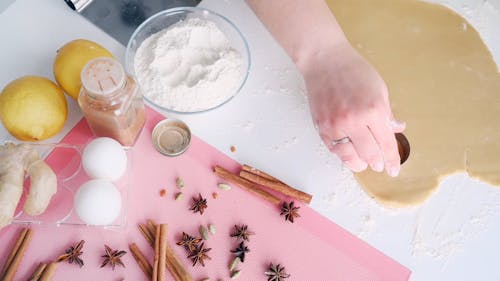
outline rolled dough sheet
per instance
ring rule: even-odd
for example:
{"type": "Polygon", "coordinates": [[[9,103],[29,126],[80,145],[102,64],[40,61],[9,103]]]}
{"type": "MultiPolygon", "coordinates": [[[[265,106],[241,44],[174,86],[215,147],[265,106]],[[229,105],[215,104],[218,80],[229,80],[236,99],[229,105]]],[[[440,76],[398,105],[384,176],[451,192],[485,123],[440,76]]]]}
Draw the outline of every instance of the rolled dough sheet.
{"type": "Polygon", "coordinates": [[[405,134],[409,140],[411,148],[410,158],[403,165],[399,178],[391,178],[385,174],[368,171],[356,174],[357,179],[366,192],[384,205],[401,206],[418,204],[430,196],[444,176],[465,171],[471,176],[493,185],[500,185],[500,75],[492,56],[475,29],[462,17],[445,7],[413,0],[329,0],[328,3],[351,43],[378,69],[388,85],[392,107],[396,117],[407,122],[405,134]]]}

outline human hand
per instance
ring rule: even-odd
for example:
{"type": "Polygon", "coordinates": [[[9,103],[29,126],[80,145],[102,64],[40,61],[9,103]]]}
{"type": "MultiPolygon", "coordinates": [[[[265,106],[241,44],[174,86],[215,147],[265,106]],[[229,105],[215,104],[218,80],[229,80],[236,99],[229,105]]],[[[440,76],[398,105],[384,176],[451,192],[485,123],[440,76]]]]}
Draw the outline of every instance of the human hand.
{"type": "Polygon", "coordinates": [[[308,92],[311,115],[323,141],[333,153],[337,154],[344,164],[352,170],[358,172],[365,170],[368,165],[375,171],[380,172],[386,170],[389,175],[394,177],[398,175],[400,170],[400,158],[394,133],[401,132],[405,129],[405,124],[394,120],[389,101],[387,86],[381,77],[371,64],[362,57],[346,40],[345,42],[326,48],[319,48],[309,56],[303,60],[299,66],[304,76],[308,92]],[[338,140],[349,137],[350,142],[334,144],[333,140],[338,140]]]}

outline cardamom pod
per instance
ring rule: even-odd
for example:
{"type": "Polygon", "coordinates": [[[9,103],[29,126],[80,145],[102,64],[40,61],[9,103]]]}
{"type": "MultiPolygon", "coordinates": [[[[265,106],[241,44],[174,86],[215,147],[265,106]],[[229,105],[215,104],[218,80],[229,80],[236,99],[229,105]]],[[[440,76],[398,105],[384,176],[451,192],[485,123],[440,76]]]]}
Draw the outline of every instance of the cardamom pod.
{"type": "Polygon", "coordinates": [[[231,186],[229,185],[224,183],[220,183],[219,185],[218,183],[218,187],[222,190],[230,190],[231,188],[231,186]]]}
{"type": "Polygon", "coordinates": [[[176,178],[175,183],[179,189],[185,188],[184,187],[184,181],[181,177],[177,177],[177,180],[176,178]]]}
{"type": "Polygon", "coordinates": [[[183,193],[181,192],[177,192],[179,193],[176,193],[175,197],[175,201],[181,200],[183,197],[183,193]]]}
{"type": "Polygon", "coordinates": [[[180,189],[182,189],[184,186],[184,182],[182,178],[178,177],[177,176],[176,182],[176,186],[180,189]]]}
{"type": "Polygon", "coordinates": [[[207,240],[208,238],[208,232],[207,228],[202,225],[200,225],[199,230],[200,235],[201,235],[203,240],[207,240]]]}
{"type": "Polygon", "coordinates": [[[216,233],[216,229],[214,225],[213,224],[209,224],[208,227],[209,232],[213,235],[217,234],[216,233]]]}
{"type": "Polygon", "coordinates": [[[235,257],[232,262],[231,262],[229,266],[229,270],[232,272],[234,271],[241,261],[239,257],[235,257]]]}
{"type": "Polygon", "coordinates": [[[233,280],[237,279],[237,277],[238,279],[241,273],[241,270],[234,270],[236,271],[232,271],[230,275],[230,278],[233,280]]]}

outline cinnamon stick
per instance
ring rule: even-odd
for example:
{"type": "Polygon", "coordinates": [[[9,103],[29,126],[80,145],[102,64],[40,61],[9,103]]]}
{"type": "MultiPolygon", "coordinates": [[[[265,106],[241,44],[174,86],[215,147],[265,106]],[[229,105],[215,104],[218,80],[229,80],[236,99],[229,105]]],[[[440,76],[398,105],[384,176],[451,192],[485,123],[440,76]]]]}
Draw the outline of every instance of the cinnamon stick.
{"type": "Polygon", "coordinates": [[[48,264],[42,263],[40,263],[32,274],[28,281],[38,281],[41,276],[47,265],[48,264]]]}
{"type": "Polygon", "coordinates": [[[153,270],[151,265],[149,263],[144,255],[135,243],[131,243],[130,245],[129,243],[129,249],[137,263],[140,268],[143,272],[148,278],[149,279],[151,279],[153,270]]]}
{"type": "Polygon", "coordinates": [[[155,240],[153,236],[145,225],[141,224],[139,224],[138,227],[140,231],[143,236],[148,242],[151,246],[152,247],[154,248],[154,244],[155,240]]]}
{"type": "Polygon", "coordinates": [[[253,167],[246,164],[245,163],[242,167],[242,170],[260,176],[269,180],[277,182],[281,182],[280,180],[268,174],[253,167]]]}
{"type": "Polygon", "coordinates": [[[55,274],[56,271],[59,264],[58,262],[52,262],[48,264],[44,270],[39,280],[40,281],[50,281],[55,274]]]}
{"type": "Polygon", "coordinates": [[[4,281],[9,281],[13,280],[16,272],[27,248],[31,240],[32,236],[32,232],[31,228],[26,228],[22,230],[20,235],[4,267],[4,273],[1,280],[4,281]]]}
{"type": "MultiPolygon", "coordinates": [[[[169,246],[167,242],[166,263],[167,267],[170,272],[176,281],[190,280],[192,279],[186,279],[182,277],[184,276],[188,276],[186,277],[191,278],[191,276],[184,274],[183,276],[182,272],[186,272],[184,268],[180,262],[177,259],[173,253],[172,249],[169,246]]],[[[156,229],[157,224],[154,220],[148,219],[143,227],[147,229],[150,235],[152,235],[154,241],[155,234],[151,234],[152,229],[156,229]]]]}
{"type": "Polygon", "coordinates": [[[3,277],[10,266],[23,241],[26,234],[28,230],[28,228],[22,228],[17,239],[15,244],[5,262],[4,266],[0,275],[0,277],[3,277]]]}
{"type": "MultiPolygon", "coordinates": [[[[193,281],[193,279],[184,267],[175,254],[175,253],[168,243],[167,240],[166,257],[166,266],[176,281],[193,281]]],[[[144,237],[154,249],[155,233],[150,232],[155,229],[157,224],[153,221],[148,219],[146,224],[139,224],[139,228],[141,232],[144,237]],[[149,242],[149,238],[153,242],[149,242]]]]}
{"type": "Polygon", "coordinates": [[[149,231],[152,236],[152,237],[156,237],[154,236],[156,231],[157,223],[156,223],[152,220],[151,219],[147,219],[146,227],[149,231]]]}
{"type": "Polygon", "coordinates": [[[243,178],[248,180],[254,183],[271,189],[285,195],[296,199],[309,204],[312,199],[312,195],[306,193],[296,189],[280,181],[271,180],[260,175],[256,173],[252,173],[244,170],[242,170],[239,175],[243,178]]]}
{"type": "Polygon", "coordinates": [[[256,184],[249,181],[243,178],[238,175],[233,174],[230,172],[219,166],[216,166],[214,170],[215,174],[216,174],[223,179],[228,181],[239,186],[240,187],[261,197],[276,205],[280,205],[280,199],[264,190],[256,184]]]}
{"type": "Polygon", "coordinates": [[[161,227],[157,226],[155,231],[155,235],[154,254],[153,270],[152,277],[152,281],[158,281],[159,258],[160,254],[160,228],[161,227]]]}
{"type": "Polygon", "coordinates": [[[160,224],[159,226],[160,230],[159,237],[159,258],[158,281],[165,281],[166,273],[166,268],[167,246],[167,225],[165,224],[160,224]]]}
{"type": "Polygon", "coordinates": [[[168,245],[167,246],[166,259],[167,263],[167,267],[172,274],[175,280],[178,281],[193,281],[193,279],[189,274],[184,267],[180,262],[172,248],[168,245]]]}

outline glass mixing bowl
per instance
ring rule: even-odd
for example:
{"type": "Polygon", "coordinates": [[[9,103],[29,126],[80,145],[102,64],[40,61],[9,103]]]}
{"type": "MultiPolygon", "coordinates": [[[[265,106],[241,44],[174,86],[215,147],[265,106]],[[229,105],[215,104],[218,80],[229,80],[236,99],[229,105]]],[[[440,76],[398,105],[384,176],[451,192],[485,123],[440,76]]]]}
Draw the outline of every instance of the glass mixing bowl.
{"type": "MultiPolygon", "coordinates": [[[[143,94],[144,98],[151,104],[162,110],[178,113],[192,113],[203,112],[217,108],[228,102],[241,90],[247,79],[250,67],[251,61],[249,48],[246,40],[236,25],[227,18],[215,12],[203,8],[195,7],[179,7],[160,12],[152,16],[144,22],[136,29],[128,43],[125,56],[125,63],[126,71],[137,79],[134,66],[134,59],[137,51],[145,39],[156,33],[161,31],[180,21],[195,17],[207,20],[214,22],[217,26],[224,34],[228,40],[231,47],[235,49],[241,54],[243,61],[243,74],[236,91],[226,99],[218,104],[211,107],[200,110],[190,111],[179,111],[159,105],[147,97],[143,94]]],[[[140,82],[138,81],[140,87],[140,82]]]]}

